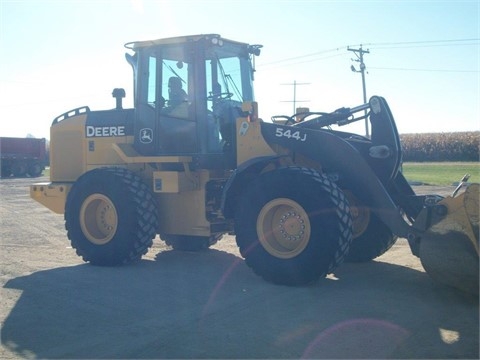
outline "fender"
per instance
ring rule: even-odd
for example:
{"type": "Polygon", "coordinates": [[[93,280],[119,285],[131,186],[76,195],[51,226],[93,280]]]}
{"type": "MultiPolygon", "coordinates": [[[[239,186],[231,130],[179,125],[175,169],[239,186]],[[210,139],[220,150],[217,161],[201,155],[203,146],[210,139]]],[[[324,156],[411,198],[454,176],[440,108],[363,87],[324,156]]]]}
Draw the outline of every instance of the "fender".
{"type": "Polygon", "coordinates": [[[236,203],[236,199],[242,187],[247,186],[247,184],[251,178],[259,174],[264,168],[273,163],[276,164],[279,159],[285,157],[285,155],[273,155],[271,156],[264,156],[251,159],[243,163],[235,169],[231,177],[227,180],[222,194],[221,205],[221,210],[226,219],[231,219],[234,215],[234,204],[236,203]]]}
{"type": "Polygon", "coordinates": [[[326,173],[338,173],[341,178],[362,202],[373,210],[387,226],[391,228],[393,232],[402,237],[408,236],[413,230],[404,220],[385,188],[363,157],[350,143],[326,130],[318,129],[312,129],[275,124],[265,122],[261,124],[262,135],[268,144],[276,144],[309,157],[320,164],[326,173]]]}

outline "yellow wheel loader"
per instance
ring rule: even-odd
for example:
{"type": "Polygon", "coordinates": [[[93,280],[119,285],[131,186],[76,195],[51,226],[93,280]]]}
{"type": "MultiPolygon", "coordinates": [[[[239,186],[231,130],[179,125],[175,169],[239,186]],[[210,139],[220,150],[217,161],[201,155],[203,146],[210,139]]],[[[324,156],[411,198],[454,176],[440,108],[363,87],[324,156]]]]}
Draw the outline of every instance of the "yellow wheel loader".
{"type": "Polygon", "coordinates": [[[278,116],[267,122],[259,118],[253,90],[255,56],[259,56],[261,46],[232,41],[215,34],[207,34],[128,43],[126,58],[134,72],[134,109],[123,109],[124,89],[114,89],[116,108],[97,112],[83,106],[58,116],[51,125],[50,146],[50,182],[34,184],[30,188],[31,197],[55,212],[64,214],[67,235],[80,257],[94,265],[111,266],[134,262],[147,252],[156,236],[177,250],[202,250],[220,240],[224,234],[234,234],[242,256],[255,273],[273,283],[291,285],[307,284],[330,273],[344,261],[369,261],[387,251],[399,236],[407,238],[413,254],[419,256],[426,270],[434,279],[465,290],[478,292],[478,186],[470,186],[461,194],[445,198],[435,195],[417,196],[401,173],[402,151],[394,119],[384,98],[374,95],[367,104],[326,113],[306,112],[289,116],[278,116]],[[365,119],[370,120],[371,138],[340,130],[344,126],[365,119]]]}

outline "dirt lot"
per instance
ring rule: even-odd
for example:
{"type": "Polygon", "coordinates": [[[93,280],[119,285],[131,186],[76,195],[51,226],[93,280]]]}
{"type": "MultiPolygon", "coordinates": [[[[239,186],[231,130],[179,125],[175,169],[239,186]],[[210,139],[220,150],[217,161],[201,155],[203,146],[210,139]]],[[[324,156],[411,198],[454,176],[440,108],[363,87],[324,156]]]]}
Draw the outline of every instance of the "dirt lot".
{"type": "Polygon", "coordinates": [[[233,238],[227,237],[211,249],[200,253],[184,253],[172,251],[156,239],[153,249],[137,264],[118,268],[102,268],[84,264],[68,244],[63,225],[63,217],[52,213],[29,198],[28,185],[36,179],[2,179],[0,183],[0,273],[1,359],[34,358],[325,358],[479,358],[479,322],[478,299],[433,283],[423,270],[418,259],[411,255],[406,241],[402,239],[385,255],[368,264],[344,264],[334,274],[312,286],[297,288],[272,285],[255,276],[240,258],[233,238]]]}

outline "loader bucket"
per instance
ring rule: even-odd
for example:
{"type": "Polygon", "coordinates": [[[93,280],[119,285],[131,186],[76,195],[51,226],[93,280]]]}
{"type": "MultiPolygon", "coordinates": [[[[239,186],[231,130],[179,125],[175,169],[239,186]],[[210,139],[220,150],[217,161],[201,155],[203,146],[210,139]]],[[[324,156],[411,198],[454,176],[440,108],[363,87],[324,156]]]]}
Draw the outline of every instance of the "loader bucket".
{"type": "Polygon", "coordinates": [[[420,260],[425,270],[434,280],[470,293],[479,294],[479,199],[480,185],[471,183],[462,194],[456,197],[446,197],[439,202],[436,208],[436,216],[440,216],[440,220],[427,230],[421,240],[420,247],[420,260]]]}

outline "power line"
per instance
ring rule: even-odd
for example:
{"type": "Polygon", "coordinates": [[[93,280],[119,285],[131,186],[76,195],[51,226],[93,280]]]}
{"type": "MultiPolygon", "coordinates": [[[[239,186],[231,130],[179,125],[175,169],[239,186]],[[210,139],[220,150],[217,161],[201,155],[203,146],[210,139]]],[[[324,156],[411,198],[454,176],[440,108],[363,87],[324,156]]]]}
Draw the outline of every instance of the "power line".
{"type": "MultiPolygon", "coordinates": [[[[477,46],[480,45],[480,38],[467,38],[463,39],[454,39],[434,40],[414,41],[392,42],[366,43],[362,45],[377,49],[413,48],[423,48],[441,46],[469,46],[473,45],[477,46]],[[468,42],[477,42],[475,43],[466,43],[468,42]]],[[[362,46],[361,43],[357,45],[351,45],[322,50],[312,53],[281,59],[274,61],[257,65],[257,67],[261,67],[273,65],[284,65],[283,63],[287,62],[330,53],[337,52],[353,47],[362,46]]],[[[286,65],[295,65],[309,62],[318,61],[342,55],[341,53],[299,62],[294,62],[286,65]]]]}
{"type": "Polygon", "coordinates": [[[375,46],[371,47],[377,50],[382,50],[401,49],[407,49],[426,48],[443,47],[447,46],[449,47],[470,46],[476,46],[480,45],[480,43],[459,43],[457,44],[444,44],[418,45],[411,45],[389,46],[375,46]]]}
{"type": "Polygon", "coordinates": [[[439,69],[426,69],[406,68],[399,68],[379,67],[369,67],[369,69],[385,70],[404,71],[408,71],[429,72],[440,72],[461,73],[480,73],[480,71],[478,70],[459,70],[439,69]]]}
{"type": "Polygon", "coordinates": [[[363,45],[374,46],[380,46],[401,45],[410,45],[429,44],[433,44],[446,43],[442,45],[450,45],[450,43],[459,42],[470,42],[474,41],[479,42],[480,38],[470,38],[466,39],[457,39],[435,40],[416,41],[398,42],[391,42],[369,43],[363,45]]]}
{"type": "Polygon", "coordinates": [[[319,58],[315,58],[307,60],[288,63],[286,62],[287,60],[283,61],[281,60],[269,63],[261,64],[257,64],[257,68],[267,67],[270,68],[284,67],[303,64],[308,63],[330,59],[335,57],[339,57],[344,56],[344,53],[339,53],[341,54],[336,54],[328,56],[321,57],[319,58]]]}
{"type": "MultiPolygon", "coordinates": [[[[316,56],[345,49],[348,47],[344,46],[343,47],[332,49],[325,50],[307,54],[278,60],[267,63],[261,64],[261,66],[271,65],[290,61],[304,58],[309,57],[316,56]]],[[[324,58],[328,58],[336,56],[338,56],[338,54],[334,55],[332,55],[324,57],[324,58]]],[[[310,61],[314,61],[319,59],[312,59],[314,60],[308,60],[310,61]]],[[[260,66],[260,64],[257,65],[260,66]]],[[[307,62],[309,61],[304,61],[307,62]]]]}
{"type": "Polygon", "coordinates": [[[376,50],[383,49],[396,49],[419,48],[439,47],[448,46],[476,46],[480,45],[480,38],[470,38],[468,39],[460,39],[438,40],[417,41],[397,42],[392,42],[370,43],[364,44],[376,50]]]}

